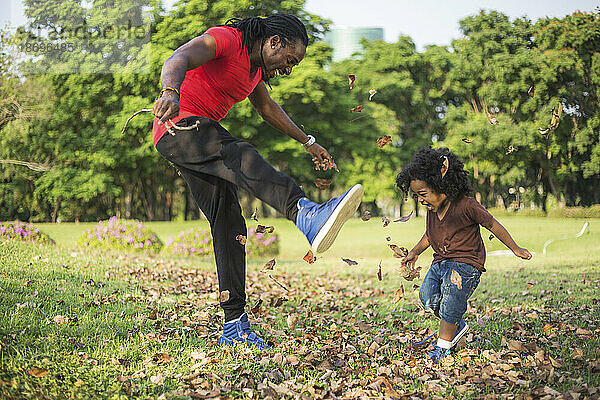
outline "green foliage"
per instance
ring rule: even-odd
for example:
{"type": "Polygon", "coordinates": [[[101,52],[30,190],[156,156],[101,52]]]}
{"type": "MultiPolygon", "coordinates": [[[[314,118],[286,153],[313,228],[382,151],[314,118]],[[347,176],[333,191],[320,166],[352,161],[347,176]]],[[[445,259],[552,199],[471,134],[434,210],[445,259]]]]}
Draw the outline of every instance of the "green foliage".
{"type": "Polygon", "coordinates": [[[32,224],[19,221],[10,221],[6,222],[0,222],[0,240],[19,240],[33,243],[50,244],[55,244],[55,241],[32,224]]]}
{"type": "Polygon", "coordinates": [[[548,217],[580,218],[600,218],[600,205],[596,204],[589,207],[562,207],[553,209],[548,212],[548,217]]]}
{"type": "Polygon", "coordinates": [[[112,216],[109,220],[99,222],[97,226],[84,232],[77,242],[78,246],[108,250],[129,250],[141,252],[147,252],[155,254],[160,251],[163,245],[157,235],[139,221],[131,220],[121,220],[112,216]]]}

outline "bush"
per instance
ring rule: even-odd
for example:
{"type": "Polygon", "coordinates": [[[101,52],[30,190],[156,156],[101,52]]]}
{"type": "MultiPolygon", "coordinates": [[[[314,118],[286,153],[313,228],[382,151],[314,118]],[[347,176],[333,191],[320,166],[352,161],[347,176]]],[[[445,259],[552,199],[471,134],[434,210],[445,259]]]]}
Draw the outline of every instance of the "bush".
{"type": "Polygon", "coordinates": [[[246,254],[249,256],[261,257],[266,256],[275,256],[279,254],[279,237],[277,234],[261,233],[256,233],[256,227],[250,227],[248,230],[246,248],[246,254]]]}
{"type": "Polygon", "coordinates": [[[26,223],[19,221],[0,222],[0,240],[16,240],[27,241],[32,243],[55,244],[55,241],[46,234],[42,232],[32,224],[26,223]]]}
{"type": "Polygon", "coordinates": [[[213,254],[212,238],[209,230],[198,227],[183,231],[178,234],[175,239],[168,240],[165,245],[163,252],[176,255],[196,256],[205,257],[213,254]]]}
{"type": "Polygon", "coordinates": [[[589,207],[568,207],[556,208],[549,211],[548,216],[558,218],[600,218],[600,204],[596,204],[589,207]]]}
{"type": "Polygon", "coordinates": [[[115,250],[126,250],[143,251],[157,253],[161,250],[163,244],[155,233],[138,221],[132,220],[120,220],[115,217],[111,217],[108,221],[100,221],[95,228],[87,230],[78,240],[78,245],[86,247],[115,250]]]}

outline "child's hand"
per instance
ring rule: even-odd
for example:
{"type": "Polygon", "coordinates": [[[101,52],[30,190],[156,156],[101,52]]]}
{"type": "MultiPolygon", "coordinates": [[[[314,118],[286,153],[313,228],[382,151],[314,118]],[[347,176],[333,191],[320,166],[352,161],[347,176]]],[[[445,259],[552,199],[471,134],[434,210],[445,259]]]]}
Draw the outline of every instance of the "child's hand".
{"type": "Polygon", "coordinates": [[[532,258],[532,255],[527,249],[518,247],[512,252],[516,255],[515,256],[528,260],[532,258]]]}
{"type": "Polygon", "coordinates": [[[409,268],[414,269],[418,256],[417,254],[410,251],[401,261],[401,265],[411,267],[409,268]]]}

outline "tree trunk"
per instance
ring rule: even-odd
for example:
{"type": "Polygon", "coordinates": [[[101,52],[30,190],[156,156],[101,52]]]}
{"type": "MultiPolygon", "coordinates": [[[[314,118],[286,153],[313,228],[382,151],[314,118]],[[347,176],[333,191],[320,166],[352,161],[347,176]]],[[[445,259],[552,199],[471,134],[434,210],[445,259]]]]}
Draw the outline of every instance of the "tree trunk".
{"type": "Polygon", "coordinates": [[[134,184],[127,184],[125,187],[125,196],[124,200],[125,210],[125,219],[132,219],[132,203],[134,187],[135,187],[134,184]]]}
{"type": "Polygon", "coordinates": [[[163,219],[169,221],[173,220],[172,219],[172,213],[173,197],[173,193],[171,192],[167,192],[166,195],[166,202],[165,206],[166,214],[163,219]]]}
{"type": "Polygon", "coordinates": [[[63,196],[59,196],[56,201],[54,208],[51,215],[51,219],[52,223],[56,223],[58,212],[60,208],[61,202],[63,198],[63,196]]]}

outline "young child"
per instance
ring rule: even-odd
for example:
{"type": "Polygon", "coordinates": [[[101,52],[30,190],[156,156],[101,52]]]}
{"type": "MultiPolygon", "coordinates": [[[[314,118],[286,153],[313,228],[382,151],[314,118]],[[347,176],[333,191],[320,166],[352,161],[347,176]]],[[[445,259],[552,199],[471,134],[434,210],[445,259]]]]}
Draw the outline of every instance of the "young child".
{"type": "Polygon", "coordinates": [[[397,175],[396,185],[406,194],[411,190],[415,198],[422,204],[427,207],[426,230],[422,238],[401,262],[405,266],[413,268],[420,254],[431,245],[434,251],[432,264],[425,277],[420,289],[419,296],[424,308],[433,312],[440,320],[439,337],[436,345],[429,355],[434,364],[444,357],[450,354],[450,350],[468,331],[468,326],[462,318],[467,308],[467,301],[479,284],[481,274],[485,271],[484,265],[486,256],[484,244],[480,234],[479,224],[489,230],[518,257],[529,260],[531,256],[529,251],[518,246],[504,227],[480,204],[473,198],[468,196],[472,190],[463,163],[448,148],[434,149],[427,147],[418,151],[411,162],[397,175]]]}

